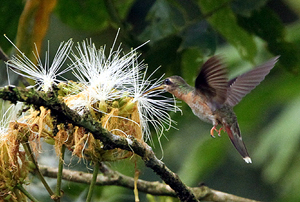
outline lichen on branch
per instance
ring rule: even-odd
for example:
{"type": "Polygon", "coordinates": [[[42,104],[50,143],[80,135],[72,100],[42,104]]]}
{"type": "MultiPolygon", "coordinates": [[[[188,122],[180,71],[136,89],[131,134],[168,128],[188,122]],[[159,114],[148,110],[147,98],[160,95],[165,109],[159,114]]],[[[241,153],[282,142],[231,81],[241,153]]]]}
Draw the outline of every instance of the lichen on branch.
{"type": "Polygon", "coordinates": [[[95,121],[90,115],[80,116],[76,111],[72,110],[63,102],[58,99],[56,91],[52,93],[47,93],[33,89],[33,88],[26,89],[18,87],[8,86],[0,88],[0,98],[11,101],[13,103],[20,102],[24,102],[28,105],[33,105],[36,109],[42,106],[51,110],[51,115],[57,118],[58,124],[61,120],[64,123],[68,122],[81,127],[93,134],[94,138],[100,140],[103,144],[103,149],[108,150],[118,148],[124,150],[131,151],[140,156],[144,161],[146,166],[151,168],[156,173],[171,187],[182,201],[197,201],[197,200],[191,191],[180,179],[177,175],[167,168],[163,162],[157,159],[150,146],[143,142],[139,141],[133,137],[124,137],[115,135],[104,129],[100,123],[95,121]]]}

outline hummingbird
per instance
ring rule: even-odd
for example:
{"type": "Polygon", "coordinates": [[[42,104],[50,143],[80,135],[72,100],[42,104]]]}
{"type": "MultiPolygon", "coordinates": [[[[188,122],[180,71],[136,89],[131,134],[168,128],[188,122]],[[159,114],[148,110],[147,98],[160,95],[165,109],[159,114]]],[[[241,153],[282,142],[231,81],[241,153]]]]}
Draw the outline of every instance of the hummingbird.
{"type": "Polygon", "coordinates": [[[211,56],[202,66],[200,72],[195,81],[195,86],[190,86],[181,76],[172,76],[165,79],[161,85],[148,90],[145,94],[150,91],[162,89],[172,94],[179,99],[187,103],[195,115],[204,121],[212,124],[213,126],[210,133],[213,138],[216,130],[219,136],[222,129],[227,133],[233,145],[247,163],[252,163],[252,162],[242,138],[238,123],[237,118],[232,108],[239,103],[241,99],[257,86],[261,82],[274,66],[278,60],[279,56],[275,57],[247,72],[228,81],[227,76],[227,69],[219,56],[211,56]],[[220,124],[221,128],[217,129],[220,124]]]}

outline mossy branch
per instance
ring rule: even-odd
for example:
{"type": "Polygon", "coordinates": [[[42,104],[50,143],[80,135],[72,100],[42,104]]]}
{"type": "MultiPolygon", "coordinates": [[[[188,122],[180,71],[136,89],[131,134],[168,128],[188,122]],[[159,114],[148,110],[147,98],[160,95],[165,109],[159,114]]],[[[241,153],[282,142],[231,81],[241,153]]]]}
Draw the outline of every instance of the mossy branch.
{"type": "Polygon", "coordinates": [[[58,122],[65,123],[68,121],[78,126],[84,127],[85,129],[93,134],[95,139],[99,139],[104,145],[104,149],[110,149],[119,148],[124,150],[131,151],[140,156],[143,160],[146,166],[150,168],[167,184],[174,190],[178,198],[182,201],[198,201],[193,193],[180,179],[178,175],[174,173],[161,161],[157,158],[149,145],[138,141],[132,137],[126,138],[115,135],[106,130],[97,122],[87,115],[83,117],[79,115],[74,111],[72,110],[57,98],[57,95],[55,90],[49,93],[45,93],[31,88],[23,88],[12,86],[8,86],[0,88],[0,98],[11,101],[12,103],[16,103],[18,101],[33,105],[38,108],[41,106],[51,109],[52,115],[56,117],[58,122]]]}
{"type": "MultiPolygon", "coordinates": [[[[102,168],[99,169],[103,172],[97,176],[97,179],[95,184],[100,186],[115,185],[120,186],[131,189],[134,189],[134,178],[129,177],[111,169],[106,166],[102,164],[102,168]]],[[[201,186],[192,188],[191,188],[198,200],[226,202],[226,201],[237,202],[259,202],[257,201],[241,197],[211,189],[206,186],[201,186]]],[[[176,197],[175,191],[171,189],[168,185],[156,181],[152,182],[141,180],[139,179],[137,182],[137,187],[139,191],[153,195],[160,196],[167,196],[176,197]]],[[[66,169],[63,172],[62,178],[69,181],[86,184],[90,184],[92,178],[92,174],[79,171],[74,171],[66,169]]],[[[40,169],[44,176],[55,178],[57,177],[57,168],[53,168],[45,166],[40,166],[40,169]]]]}
{"type": "MultiPolygon", "coordinates": [[[[149,182],[141,180],[137,181],[138,190],[144,192],[154,195],[169,196],[176,196],[182,201],[196,201],[200,200],[213,201],[233,201],[256,202],[253,200],[247,199],[214,190],[204,186],[192,188],[187,187],[180,179],[178,175],[174,173],[161,161],[156,157],[150,146],[137,140],[132,137],[126,138],[112,134],[101,126],[100,124],[87,115],[83,117],[80,116],[74,111],[69,108],[57,98],[55,91],[50,93],[39,92],[34,89],[27,89],[11,86],[8,86],[0,88],[0,98],[16,103],[18,101],[33,105],[37,108],[43,106],[51,109],[52,116],[56,116],[58,122],[65,123],[70,122],[76,125],[83,127],[94,135],[94,138],[103,142],[105,149],[111,149],[118,148],[130,151],[132,151],[141,157],[147,167],[151,168],[166,184],[155,182],[149,182]]],[[[134,189],[134,179],[123,175],[102,165],[100,169],[103,174],[97,176],[96,185],[118,185],[134,189]]],[[[71,181],[83,183],[90,183],[92,178],[91,174],[67,170],[63,169],[62,178],[71,181]]],[[[44,167],[40,167],[41,172],[46,176],[51,177],[57,177],[57,170],[52,168],[44,167]]]]}

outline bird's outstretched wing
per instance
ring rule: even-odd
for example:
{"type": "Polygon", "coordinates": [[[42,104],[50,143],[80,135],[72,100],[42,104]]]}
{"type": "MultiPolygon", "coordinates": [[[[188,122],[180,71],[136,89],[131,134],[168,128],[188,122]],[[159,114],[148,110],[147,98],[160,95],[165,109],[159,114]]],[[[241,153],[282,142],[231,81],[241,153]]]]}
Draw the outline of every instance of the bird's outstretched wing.
{"type": "Polygon", "coordinates": [[[274,66],[278,60],[279,56],[277,56],[262,64],[258,66],[252,70],[241,75],[229,81],[228,83],[227,98],[226,103],[233,107],[234,106],[239,103],[241,99],[257,86],[261,82],[274,66]]]}
{"type": "Polygon", "coordinates": [[[228,86],[227,77],[227,73],[225,65],[222,62],[220,57],[218,56],[213,56],[204,63],[198,76],[196,79],[195,84],[195,88],[203,94],[204,94],[211,104],[211,109],[215,109],[221,107],[225,102],[227,98],[227,90],[228,86]]]}

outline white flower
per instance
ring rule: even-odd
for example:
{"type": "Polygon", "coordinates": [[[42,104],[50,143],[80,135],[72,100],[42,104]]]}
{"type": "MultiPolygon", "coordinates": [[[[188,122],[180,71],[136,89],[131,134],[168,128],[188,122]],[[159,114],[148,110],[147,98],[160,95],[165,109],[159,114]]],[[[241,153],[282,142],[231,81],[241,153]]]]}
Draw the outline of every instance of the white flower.
{"type": "Polygon", "coordinates": [[[111,101],[119,98],[126,94],[126,85],[132,85],[132,80],[134,77],[134,73],[132,67],[132,61],[135,61],[138,55],[134,49],[128,53],[121,56],[122,50],[119,44],[117,50],[114,50],[116,39],[115,40],[107,58],[105,54],[105,46],[98,49],[96,47],[91,41],[84,41],[76,47],[78,54],[72,53],[74,60],[71,67],[75,76],[82,85],[81,94],[77,99],[73,99],[67,104],[70,108],[75,109],[81,114],[92,105],[97,102],[111,101]]]}
{"type": "Polygon", "coordinates": [[[146,76],[148,67],[144,65],[138,64],[138,67],[134,67],[135,77],[131,92],[131,94],[134,98],[132,102],[138,102],[138,109],[140,116],[140,120],[142,128],[145,141],[149,140],[152,141],[150,128],[149,127],[149,123],[153,126],[155,130],[159,140],[163,133],[171,128],[176,123],[171,117],[168,112],[171,111],[179,111],[181,112],[180,108],[176,105],[176,101],[173,96],[173,98],[167,97],[162,94],[165,91],[163,90],[150,91],[149,90],[157,86],[162,83],[162,79],[164,75],[157,79],[151,79],[151,78],[157,69],[153,72],[152,72],[150,76],[146,76]],[[150,92],[145,94],[148,91],[150,92]]]}
{"type": "MultiPolygon", "coordinates": [[[[140,122],[140,126],[142,130],[144,141],[152,140],[149,123],[153,125],[156,132],[160,138],[165,130],[167,130],[175,123],[171,118],[167,111],[176,111],[180,110],[176,105],[175,99],[163,96],[163,91],[152,91],[146,94],[143,93],[162,82],[162,78],[149,80],[153,73],[147,78],[147,66],[141,62],[138,62],[139,55],[136,51],[137,48],[122,56],[121,55],[122,50],[119,45],[116,51],[114,48],[114,43],[107,58],[105,55],[105,47],[97,49],[91,41],[84,41],[76,47],[78,53],[73,55],[74,59],[72,66],[75,76],[83,86],[80,93],[66,98],[67,103],[69,107],[77,111],[80,115],[86,110],[91,109],[94,103],[99,102],[113,101],[126,96],[131,98],[131,102],[137,104],[140,122]]],[[[92,108],[100,112],[101,110],[92,108]]]]}
{"type": "MultiPolygon", "coordinates": [[[[2,101],[1,102],[1,117],[2,117],[0,121],[0,141],[6,141],[8,137],[9,139],[10,134],[8,132],[8,127],[10,122],[13,122],[18,120],[20,116],[18,114],[19,112],[22,108],[24,106],[22,102],[17,102],[17,104],[9,104],[8,102],[2,101]]],[[[23,114],[22,115],[23,117],[23,114]]]]}
{"type": "Polygon", "coordinates": [[[108,57],[106,59],[105,52],[105,47],[101,48],[98,51],[95,46],[92,42],[88,43],[84,41],[80,47],[80,43],[76,48],[78,52],[79,56],[73,54],[75,61],[73,65],[74,69],[74,74],[76,78],[88,88],[89,94],[89,98],[92,104],[98,101],[106,101],[115,99],[116,97],[120,97],[122,93],[122,86],[130,82],[133,73],[130,68],[131,62],[136,55],[134,52],[130,52],[130,53],[121,57],[120,54],[122,50],[118,47],[117,51],[112,51],[113,47],[111,50],[108,57]],[[117,89],[120,91],[113,91],[117,89]]]}
{"type": "Polygon", "coordinates": [[[59,47],[52,62],[50,66],[49,55],[49,44],[48,47],[48,52],[46,52],[45,60],[43,65],[36,47],[36,52],[33,52],[35,58],[37,62],[37,64],[33,62],[28,58],[7,38],[13,45],[18,51],[22,55],[17,55],[12,57],[7,63],[11,70],[20,75],[26,77],[35,81],[38,90],[42,89],[46,92],[52,89],[52,85],[55,85],[60,82],[56,77],[70,70],[70,68],[66,68],[66,69],[60,72],[59,71],[62,66],[67,58],[71,50],[73,43],[71,39],[66,42],[62,42],[59,47]]]}
{"type": "MultiPolygon", "coordinates": [[[[91,41],[84,41],[76,47],[76,54],[72,52],[73,59],[71,59],[72,64],[66,69],[60,72],[58,71],[69,55],[73,42],[70,40],[65,43],[61,43],[54,58],[53,62],[49,66],[49,56],[46,52],[46,60],[44,66],[36,52],[35,56],[38,64],[36,65],[31,61],[18,49],[21,55],[15,56],[7,64],[13,71],[21,75],[34,80],[37,82],[36,86],[40,89],[47,91],[52,90],[52,85],[56,85],[60,81],[56,77],[73,68],[75,77],[80,81],[77,84],[73,82],[75,91],[64,98],[65,102],[71,109],[75,110],[82,115],[85,111],[93,109],[95,111],[106,113],[105,108],[101,109],[101,103],[105,105],[110,102],[110,106],[116,99],[118,103],[125,99],[129,107],[131,106],[137,108],[139,120],[131,120],[130,115],[122,117],[122,115],[108,115],[123,119],[139,125],[144,141],[148,140],[152,141],[149,123],[152,124],[159,138],[163,135],[163,132],[170,129],[175,122],[171,118],[168,112],[181,110],[176,106],[175,99],[164,96],[162,90],[158,91],[147,91],[162,82],[162,76],[158,79],[151,79],[154,73],[146,77],[148,68],[144,63],[138,61],[140,55],[136,51],[139,47],[130,51],[130,52],[124,55],[120,45],[114,50],[116,38],[107,58],[105,54],[105,47],[97,49],[91,41]],[[97,103],[96,107],[93,106],[97,103]]],[[[120,129],[111,129],[115,131],[120,129]]],[[[120,110],[124,110],[121,106],[120,110]]]]}

